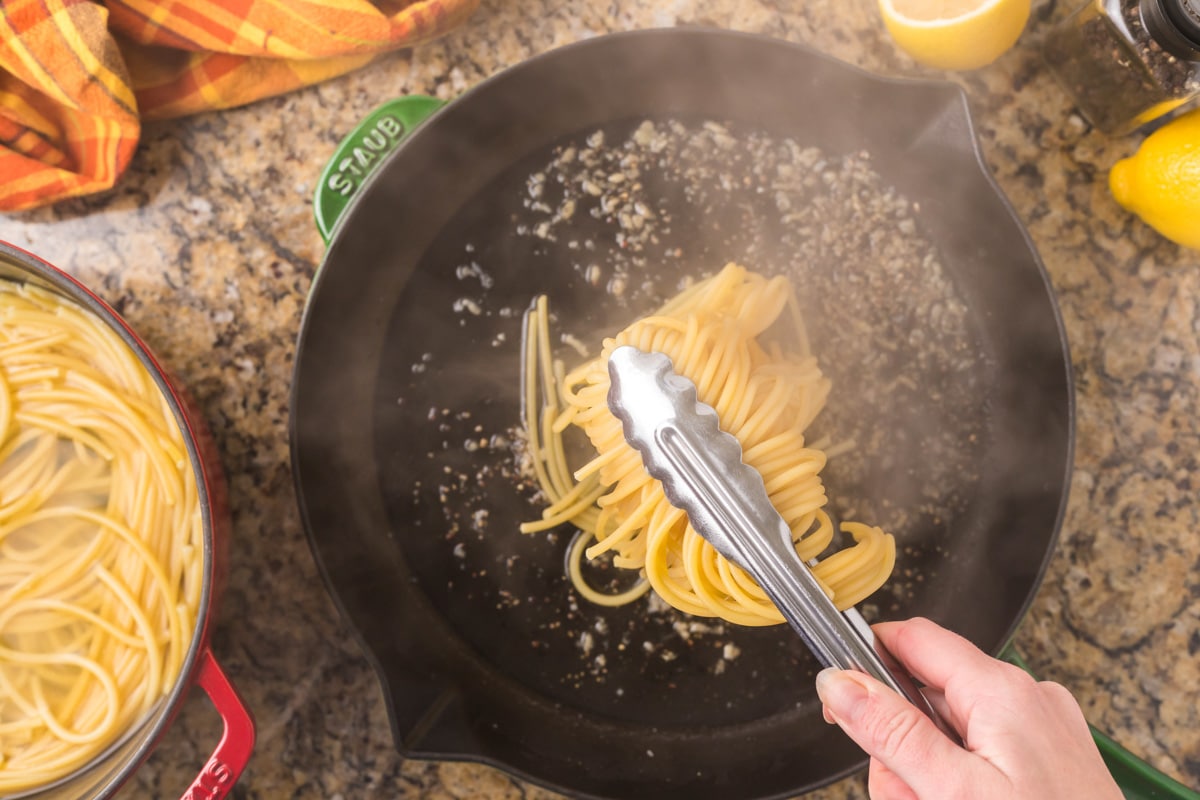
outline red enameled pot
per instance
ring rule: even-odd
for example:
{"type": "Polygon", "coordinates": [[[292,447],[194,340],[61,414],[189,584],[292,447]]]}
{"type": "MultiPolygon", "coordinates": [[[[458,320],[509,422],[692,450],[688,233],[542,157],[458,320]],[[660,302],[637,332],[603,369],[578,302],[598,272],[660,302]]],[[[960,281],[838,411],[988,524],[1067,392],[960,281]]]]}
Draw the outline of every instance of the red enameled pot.
{"type": "Polygon", "coordinates": [[[255,737],[253,717],[215,659],[208,639],[219,595],[225,583],[230,519],[225,483],[214,442],[189,398],[168,375],[142,340],[115,311],[76,279],[27,251],[0,240],[0,279],[29,283],[71,299],[101,319],[123,339],[156,381],[179,423],[197,481],[204,525],[203,552],[203,585],[197,619],[180,676],[167,696],[150,714],[97,757],[72,775],[17,797],[41,800],[78,800],[82,798],[105,798],[113,796],[152,752],[181,707],[193,685],[205,690],[223,721],[224,733],[212,754],[189,787],[180,787],[182,797],[191,800],[217,800],[228,795],[249,760],[255,737]]]}

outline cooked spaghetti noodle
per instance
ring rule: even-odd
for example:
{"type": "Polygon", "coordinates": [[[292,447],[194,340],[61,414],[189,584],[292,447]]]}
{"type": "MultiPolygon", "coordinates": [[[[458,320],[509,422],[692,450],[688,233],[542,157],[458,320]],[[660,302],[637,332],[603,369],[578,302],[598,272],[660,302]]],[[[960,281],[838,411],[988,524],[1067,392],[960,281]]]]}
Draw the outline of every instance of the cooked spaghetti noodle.
{"type": "Polygon", "coordinates": [[[180,672],[195,624],[202,584],[202,520],[195,479],[178,425],[158,386],[130,348],[97,317],[47,291],[0,280],[0,797],[45,785],[87,764],[140,720],[171,689],[180,672]]]}
{"type": "Polygon", "coordinates": [[[685,513],[668,503],[660,483],[646,473],[639,453],[626,443],[620,423],[607,408],[609,353],[625,344],[669,355],[676,371],[695,382],[700,400],[716,409],[722,428],[736,437],[743,447],[745,462],[762,473],[771,501],[789,525],[798,556],[813,565],[813,570],[839,609],[851,607],[879,588],[891,573],[895,558],[894,538],[877,528],[849,521],[841,526],[856,543],[813,563],[832,543],[834,534],[819,473],[826,463],[826,453],[806,444],[805,431],[823,407],[831,386],[811,353],[790,283],[782,277],[768,279],[731,264],[713,277],[691,286],[650,316],[638,320],[603,344],[602,354],[567,373],[551,353],[547,302],[541,296],[527,317],[524,402],[528,443],[537,479],[549,501],[541,520],[521,527],[526,534],[570,523],[582,531],[568,552],[569,578],[582,596],[605,605],[629,603],[651,587],[671,606],[694,615],[717,617],[742,625],[770,625],[784,619],[753,579],[726,560],[690,526],[685,513]],[[581,562],[611,552],[614,566],[641,572],[642,582],[615,596],[599,592],[584,581],[581,562]],[[583,431],[599,455],[571,473],[562,436],[571,425],[583,431]],[[787,312],[796,343],[789,349],[763,335],[787,312]]]}

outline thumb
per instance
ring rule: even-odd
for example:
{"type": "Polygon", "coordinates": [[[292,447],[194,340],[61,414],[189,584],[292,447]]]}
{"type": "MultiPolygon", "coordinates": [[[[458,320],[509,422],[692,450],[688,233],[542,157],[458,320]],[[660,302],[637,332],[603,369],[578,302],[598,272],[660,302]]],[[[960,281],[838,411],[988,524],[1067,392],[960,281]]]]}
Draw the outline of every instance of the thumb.
{"type": "Polygon", "coordinates": [[[869,755],[880,762],[904,782],[920,797],[940,796],[957,797],[974,783],[971,775],[977,766],[970,754],[946,737],[925,714],[892,690],[870,677],[857,671],[830,668],[819,672],[816,682],[817,691],[828,716],[869,755]]]}

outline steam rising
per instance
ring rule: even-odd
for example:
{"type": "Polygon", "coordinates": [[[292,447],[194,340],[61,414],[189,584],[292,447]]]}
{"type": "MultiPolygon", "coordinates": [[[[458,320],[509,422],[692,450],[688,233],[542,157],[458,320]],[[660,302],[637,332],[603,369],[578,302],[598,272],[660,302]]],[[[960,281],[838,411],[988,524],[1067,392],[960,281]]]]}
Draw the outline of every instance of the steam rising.
{"type": "MultiPolygon", "coordinates": [[[[734,259],[766,274],[786,273],[798,288],[814,350],[836,386],[827,411],[815,426],[821,439],[855,444],[825,470],[835,513],[889,527],[903,546],[898,575],[875,603],[891,616],[908,608],[928,577],[934,576],[980,479],[978,463],[989,436],[990,414],[979,399],[989,393],[994,367],[964,302],[920,224],[916,207],[881,178],[866,152],[835,155],[797,140],[714,120],[638,120],[580,132],[510,168],[446,227],[409,282],[394,315],[381,376],[379,449],[384,494],[401,489],[405,498],[391,512],[414,529],[400,543],[435,605],[469,631],[483,608],[521,631],[516,639],[485,634],[474,645],[515,672],[526,669],[532,641],[577,654],[537,680],[567,694],[621,683],[652,663],[674,675],[682,649],[678,614],[639,607],[609,612],[580,607],[561,578],[561,539],[519,536],[516,525],[539,514],[537,490],[519,460],[521,320],[525,308],[538,293],[549,293],[561,358],[570,366],[608,335],[649,311],[690,282],[734,259]],[[604,634],[591,629],[597,614],[606,618],[604,634]],[[578,624],[589,632],[584,654],[578,624]]],[[[735,679],[741,667],[723,656],[729,646],[755,655],[739,662],[751,671],[778,646],[778,636],[717,627],[689,634],[687,668],[735,679]]],[[[604,700],[637,717],[666,711],[607,691],[604,700]]],[[[787,651],[790,673],[814,665],[799,644],[787,651]]],[[[750,700],[735,715],[760,712],[750,700]]]]}

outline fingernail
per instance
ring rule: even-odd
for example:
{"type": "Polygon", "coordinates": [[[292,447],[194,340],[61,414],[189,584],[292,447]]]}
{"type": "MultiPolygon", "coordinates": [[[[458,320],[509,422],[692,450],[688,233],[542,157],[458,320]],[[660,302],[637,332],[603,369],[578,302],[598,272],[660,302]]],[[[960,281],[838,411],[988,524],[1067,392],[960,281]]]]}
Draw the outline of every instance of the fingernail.
{"type": "Polygon", "coordinates": [[[856,706],[866,699],[868,693],[866,687],[856,680],[849,671],[832,668],[827,668],[818,673],[816,680],[816,690],[823,704],[827,721],[845,720],[851,717],[856,706]]]}

